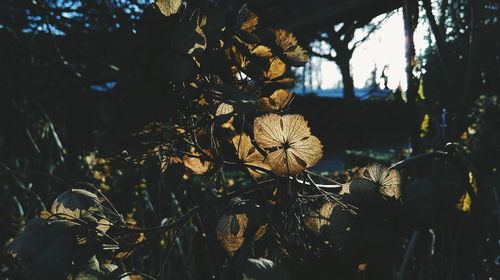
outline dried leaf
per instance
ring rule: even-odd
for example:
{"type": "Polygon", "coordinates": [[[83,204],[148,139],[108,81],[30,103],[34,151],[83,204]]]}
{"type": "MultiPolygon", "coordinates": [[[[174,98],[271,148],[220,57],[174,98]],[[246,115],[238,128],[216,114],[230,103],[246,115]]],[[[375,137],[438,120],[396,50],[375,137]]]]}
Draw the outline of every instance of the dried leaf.
{"type": "MultiPolygon", "coordinates": [[[[209,160],[203,160],[197,157],[185,156],[184,155],[183,162],[185,166],[191,173],[196,175],[200,175],[204,174],[210,170],[214,165],[213,161],[209,160]]],[[[209,150],[204,150],[204,151],[208,156],[212,156],[209,150]]],[[[201,156],[202,155],[194,151],[193,155],[197,156],[201,156]]]]}
{"type": "Polygon", "coordinates": [[[197,24],[198,20],[196,18],[188,21],[180,22],[176,27],[173,34],[173,46],[175,50],[183,54],[186,54],[194,56],[201,54],[206,48],[207,44],[207,40],[205,35],[201,27],[197,24]]]}
{"type": "MultiPolygon", "coordinates": [[[[232,139],[232,142],[237,152],[238,158],[246,164],[270,170],[269,166],[262,161],[264,161],[264,157],[255,147],[252,143],[250,138],[247,134],[243,133],[244,134],[234,136],[232,139]]],[[[262,177],[263,172],[252,168],[247,168],[251,176],[255,178],[259,178],[262,177]]]]}
{"type": "Polygon", "coordinates": [[[306,227],[314,233],[318,235],[322,232],[324,226],[328,226],[330,223],[330,218],[336,203],[332,202],[327,202],[322,205],[320,209],[311,209],[304,219],[304,223],[306,227]]]}
{"type": "Polygon", "coordinates": [[[263,77],[267,80],[273,80],[280,77],[284,75],[286,71],[286,65],[281,59],[277,58],[271,58],[269,61],[269,66],[267,70],[263,73],[263,77]]]}
{"type": "Polygon", "coordinates": [[[401,188],[400,190],[401,179],[398,170],[391,170],[379,164],[376,163],[363,168],[359,172],[360,176],[373,182],[378,186],[378,192],[384,197],[389,197],[397,199],[401,198],[401,188]]]}
{"type": "Polygon", "coordinates": [[[274,113],[255,118],[254,125],[254,136],[256,141],[259,146],[269,151],[264,162],[269,165],[274,173],[281,176],[295,175],[312,166],[320,160],[323,154],[322,145],[318,138],[311,135],[308,124],[301,115],[289,115],[281,116],[274,113]]]}
{"type": "Polygon", "coordinates": [[[254,48],[251,50],[251,54],[262,57],[271,57],[272,55],[272,54],[271,50],[267,47],[263,45],[258,45],[258,46],[254,48]]]}
{"type": "Polygon", "coordinates": [[[295,95],[291,92],[283,89],[278,89],[269,97],[263,97],[258,100],[258,103],[263,110],[266,111],[276,111],[281,109],[287,106],[292,100],[294,96],[295,95]]]}
{"type": "Polygon", "coordinates": [[[240,52],[236,46],[233,46],[229,49],[228,49],[226,53],[228,58],[235,61],[239,67],[239,69],[246,69],[248,66],[250,62],[250,60],[244,55],[240,52]]]}
{"type": "Polygon", "coordinates": [[[41,212],[40,210],[39,217],[43,219],[48,219],[51,215],[52,217],[52,213],[46,210],[42,210],[41,212]]]}
{"type": "Polygon", "coordinates": [[[350,182],[346,182],[348,183],[341,184],[341,188],[342,187],[340,192],[339,193],[340,195],[345,194],[351,193],[350,192],[350,182]]]}
{"type": "Polygon", "coordinates": [[[234,112],[234,108],[233,105],[225,103],[222,103],[217,107],[215,115],[218,116],[228,115],[233,113],[234,112]]]}
{"type": "Polygon", "coordinates": [[[247,215],[242,213],[236,214],[225,214],[220,217],[217,226],[217,237],[220,241],[223,247],[225,248],[229,255],[233,255],[235,251],[239,249],[242,245],[244,241],[244,234],[248,225],[248,219],[247,215]]]}
{"type": "MultiPolygon", "coordinates": [[[[243,113],[252,112],[250,111],[255,111],[256,107],[256,101],[255,97],[247,94],[243,91],[233,86],[222,86],[217,90],[213,90],[212,92],[217,95],[217,99],[224,103],[228,104],[234,107],[233,108],[234,112],[243,113]]],[[[225,109],[229,110],[229,107],[226,106],[220,109],[225,109]]]]}
{"type": "Polygon", "coordinates": [[[79,218],[85,213],[90,210],[97,211],[101,208],[101,205],[98,197],[93,193],[83,189],[71,189],[60,194],[54,201],[52,205],[51,210],[52,214],[60,214],[64,215],[64,218],[79,218]]]}
{"type": "Polygon", "coordinates": [[[248,9],[246,4],[244,4],[240,9],[238,13],[237,20],[237,27],[242,30],[249,32],[253,32],[256,29],[259,22],[259,18],[255,13],[248,9]]]}
{"type": "Polygon", "coordinates": [[[154,3],[154,7],[158,8],[163,15],[168,16],[169,16],[178,12],[182,4],[182,0],[158,0],[154,3]]]}
{"type": "MultiPolygon", "coordinates": [[[[472,203],[472,199],[471,195],[468,190],[464,190],[464,191],[460,198],[456,206],[456,208],[464,212],[470,212],[471,210],[472,203]]],[[[477,195],[478,191],[477,182],[472,172],[469,172],[468,175],[469,179],[469,183],[473,194],[477,195]]]]}
{"type": "Polygon", "coordinates": [[[464,191],[464,192],[459,199],[458,203],[456,204],[456,208],[464,212],[469,212],[471,211],[471,207],[472,201],[471,197],[467,191],[464,191]]]}
{"type": "Polygon", "coordinates": [[[298,45],[297,40],[294,35],[290,32],[282,29],[277,29],[279,30],[275,30],[276,44],[282,49],[283,53],[286,58],[286,62],[292,66],[298,67],[302,66],[308,62],[308,56],[307,51],[302,48],[302,47],[298,45]]]}

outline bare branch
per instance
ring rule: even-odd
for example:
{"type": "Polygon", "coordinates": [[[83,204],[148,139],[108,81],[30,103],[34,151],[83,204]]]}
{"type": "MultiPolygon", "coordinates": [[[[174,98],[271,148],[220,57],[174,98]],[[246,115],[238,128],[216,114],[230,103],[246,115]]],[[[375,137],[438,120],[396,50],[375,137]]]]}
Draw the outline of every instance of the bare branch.
{"type": "Polygon", "coordinates": [[[446,55],[445,39],[443,35],[440,31],[435,18],[432,12],[432,6],[430,0],[423,0],[423,6],[433,34],[436,41],[436,45],[438,54],[441,62],[446,79],[450,84],[449,69],[449,64],[446,55]]]}
{"type": "Polygon", "coordinates": [[[389,12],[391,13],[387,13],[384,18],[377,22],[378,23],[371,24],[367,33],[363,38],[354,43],[353,47],[351,49],[352,51],[367,40],[368,40],[371,35],[377,30],[379,29],[382,24],[394,14],[394,12],[389,12]]]}
{"type": "Polygon", "coordinates": [[[324,58],[330,61],[336,61],[337,59],[337,57],[335,56],[330,55],[332,54],[321,54],[311,50],[309,51],[311,55],[318,57],[324,58]]]}

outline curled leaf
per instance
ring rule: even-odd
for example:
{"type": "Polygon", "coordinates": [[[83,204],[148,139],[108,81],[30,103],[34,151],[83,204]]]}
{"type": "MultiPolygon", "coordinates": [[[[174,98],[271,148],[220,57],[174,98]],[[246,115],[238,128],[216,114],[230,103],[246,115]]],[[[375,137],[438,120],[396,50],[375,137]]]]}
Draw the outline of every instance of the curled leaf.
{"type": "Polygon", "coordinates": [[[284,75],[286,71],[286,65],[281,59],[277,58],[271,58],[269,61],[269,66],[268,68],[263,74],[264,79],[269,80],[273,80],[278,78],[284,75]]]}
{"type": "Polygon", "coordinates": [[[198,23],[198,14],[196,14],[194,19],[192,19],[183,22],[179,22],[174,31],[173,36],[173,49],[181,53],[194,56],[198,55],[203,52],[206,48],[207,44],[207,40],[205,35],[201,27],[198,23]]]}
{"type": "Polygon", "coordinates": [[[272,56],[272,54],[271,50],[267,47],[263,45],[258,45],[258,46],[254,48],[251,50],[251,54],[256,55],[260,57],[268,57],[272,56]]]}
{"type": "Polygon", "coordinates": [[[314,233],[318,235],[323,231],[324,227],[330,225],[330,218],[332,214],[334,206],[337,204],[333,202],[327,202],[322,205],[319,209],[311,209],[304,219],[304,223],[306,227],[314,233]]]}
{"type": "Polygon", "coordinates": [[[299,46],[297,40],[294,35],[290,31],[279,29],[274,32],[276,39],[276,43],[280,48],[283,52],[286,62],[292,66],[298,67],[302,66],[308,62],[308,55],[306,50],[299,46]]]}
{"type": "Polygon", "coordinates": [[[242,30],[244,31],[251,32],[255,31],[259,22],[259,17],[255,13],[248,9],[246,4],[244,4],[240,9],[237,16],[237,27],[242,30]]]}
{"type": "Polygon", "coordinates": [[[263,110],[266,111],[276,111],[281,109],[287,106],[292,100],[294,96],[295,95],[291,92],[283,89],[278,89],[269,97],[263,97],[258,100],[258,103],[263,110]]]}
{"type": "Polygon", "coordinates": [[[98,211],[101,207],[101,205],[98,197],[93,193],[83,189],[71,189],[60,194],[54,201],[52,205],[51,210],[52,214],[60,214],[64,215],[64,218],[79,218],[88,211],[98,211]]]}
{"type": "MultiPolygon", "coordinates": [[[[264,157],[255,147],[252,143],[250,138],[247,134],[243,133],[244,134],[234,136],[232,139],[232,142],[237,152],[238,158],[246,164],[269,170],[269,166],[262,161],[264,161],[264,157]]],[[[256,169],[251,168],[247,168],[251,176],[258,178],[262,177],[263,172],[256,169]]]]}

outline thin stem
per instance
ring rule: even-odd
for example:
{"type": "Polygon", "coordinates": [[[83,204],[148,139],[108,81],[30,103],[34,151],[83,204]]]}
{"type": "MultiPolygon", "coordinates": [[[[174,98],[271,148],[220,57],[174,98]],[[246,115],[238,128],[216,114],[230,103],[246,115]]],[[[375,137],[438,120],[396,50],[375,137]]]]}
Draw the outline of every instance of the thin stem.
{"type": "Polygon", "coordinates": [[[326,177],[322,175],[312,172],[308,170],[304,170],[305,173],[311,175],[318,177],[333,183],[336,185],[343,185],[339,182],[335,181],[335,180],[328,177],[326,177]]]}
{"type": "Polygon", "coordinates": [[[173,249],[174,246],[178,235],[184,225],[184,223],[180,228],[176,230],[171,243],[170,243],[167,254],[165,257],[164,261],[163,261],[161,266],[160,269],[156,275],[157,280],[160,277],[161,273],[163,270],[173,249]]]}
{"type": "Polygon", "coordinates": [[[197,212],[202,207],[198,206],[195,206],[186,212],[185,214],[175,221],[169,224],[161,226],[159,226],[151,228],[128,228],[128,230],[136,232],[142,232],[144,233],[149,232],[166,231],[177,227],[180,225],[182,226],[190,220],[197,212]]]}
{"type": "Polygon", "coordinates": [[[126,272],[122,274],[121,274],[118,279],[122,279],[128,276],[138,275],[142,277],[144,277],[148,279],[157,280],[157,278],[155,278],[146,274],[139,272],[126,272]]]}

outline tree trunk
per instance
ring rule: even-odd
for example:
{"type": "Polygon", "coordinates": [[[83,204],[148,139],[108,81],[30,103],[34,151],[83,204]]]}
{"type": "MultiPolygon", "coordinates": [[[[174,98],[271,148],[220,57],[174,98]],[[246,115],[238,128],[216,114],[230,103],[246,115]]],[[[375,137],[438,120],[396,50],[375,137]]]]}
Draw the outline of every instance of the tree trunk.
{"type": "Polygon", "coordinates": [[[350,58],[348,57],[340,57],[338,56],[336,61],[341,73],[342,77],[343,87],[343,98],[346,100],[353,100],[355,99],[354,88],[353,80],[350,69],[350,58]]]}
{"type": "Polygon", "coordinates": [[[412,116],[412,120],[409,125],[413,130],[410,137],[412,146],[413,154],[419,153],[421,146],[421,140],[419,136],[420,130],[419,119],[420,121],[420,113],[417,107],[417,101],[418,81],[413,74],[414,63],[415,59],[415,47],[413,38],[414,32],[418,22],[418,1],[405,0],[403,6],[404,34],[405,32],[405,55],[406,65],[405,69],[407,81],[407,92],[406,96],[408,109],[412,116]]]}

